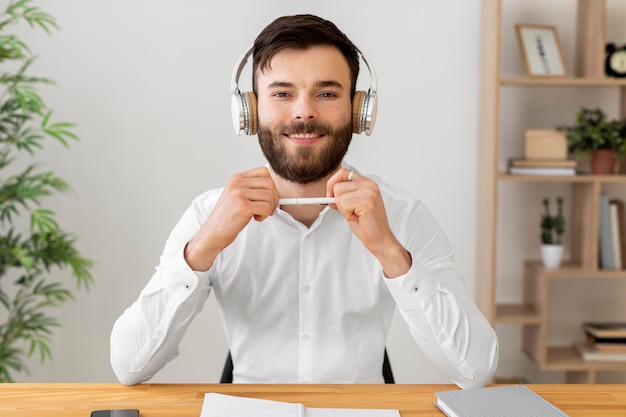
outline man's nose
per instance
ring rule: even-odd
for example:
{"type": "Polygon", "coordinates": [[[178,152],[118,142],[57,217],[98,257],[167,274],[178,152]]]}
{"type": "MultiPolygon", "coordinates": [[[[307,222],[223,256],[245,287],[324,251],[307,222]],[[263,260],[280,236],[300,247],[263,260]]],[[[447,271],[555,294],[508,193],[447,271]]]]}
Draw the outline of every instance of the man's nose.
{"type": "Polygon", "coordinates": [[[295,101],[294,105],[293,114],[293,118],[298,121],[310,121],[315,119],[319,116],[316,108],[314,98],[304,95],[302,95],[295,101]]]}

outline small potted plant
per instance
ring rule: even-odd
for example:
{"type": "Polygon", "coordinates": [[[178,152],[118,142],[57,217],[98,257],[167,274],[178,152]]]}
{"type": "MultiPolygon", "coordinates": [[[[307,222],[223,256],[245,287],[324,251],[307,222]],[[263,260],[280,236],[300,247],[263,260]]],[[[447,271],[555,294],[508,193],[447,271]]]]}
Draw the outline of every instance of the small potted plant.
{"type": "Polygon", "coordinates": [[[626,132],[622,123],[617,120],[610,120],[601,108],[591,109],[583,107],[576,115],[577,124],[560,128],[567,132],[568,150],[578,159],[582,157],[591,156],[591,174],[602,175],[613,174],[616,158],[624,156],[626,152],[626,132]]]}
{"type": "Polygon", "coordinates": [[[556,198],[557,210],[555,215],[551,214],[549,198],[543,198],[543,203],[544,211],[542,215],[540,224],[541,230],[541,240],[542,246],[541,250],[544,267],[549,269],[558,268],[561,264],[563,256],[563,248],[562,239],[565,229],[565,220],[563,214],[563,197],[556,198]]]}

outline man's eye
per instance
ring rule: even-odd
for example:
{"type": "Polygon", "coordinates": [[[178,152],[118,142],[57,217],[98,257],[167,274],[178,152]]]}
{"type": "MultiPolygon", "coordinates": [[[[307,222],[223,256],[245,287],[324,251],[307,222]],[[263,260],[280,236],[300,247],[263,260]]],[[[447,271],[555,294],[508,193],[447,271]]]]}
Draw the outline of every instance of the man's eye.
{"type": "Polygon", "coordinates": [[[323,98],[334,98],[338,95],[332,92],[324,92],[319,95],[319,96],[323,98]]]}
{"type": "Polygon", "coordinates": [[[284,92],[277,92],[273,93],[273,97],[284,98],[289,96],[288,93],[284,92]]]}

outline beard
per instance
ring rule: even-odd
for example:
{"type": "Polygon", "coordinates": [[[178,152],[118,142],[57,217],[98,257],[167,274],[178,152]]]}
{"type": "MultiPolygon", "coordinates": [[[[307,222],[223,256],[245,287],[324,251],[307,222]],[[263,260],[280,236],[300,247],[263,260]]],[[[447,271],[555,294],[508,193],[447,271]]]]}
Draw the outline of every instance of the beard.
{"type": "Polygon", "coordinates": [[[352,125],[350,121],[336,128],[326,124],[318,122],[295,123],[285,126],[279,126],[273,130],[268,126],[259,125],[258,138],[262,151],[274,172],[281,177],[289,181],[301,184],[307,184],[322,179],[339,167],[347,151],[352,138],[352,125]],[[303,133],[301,132],[316,132],[327,137],[327,144],[319,151],[309,146],[299,146],[294,155],[290,155],[283,142],[285,134],[303,133]]]}

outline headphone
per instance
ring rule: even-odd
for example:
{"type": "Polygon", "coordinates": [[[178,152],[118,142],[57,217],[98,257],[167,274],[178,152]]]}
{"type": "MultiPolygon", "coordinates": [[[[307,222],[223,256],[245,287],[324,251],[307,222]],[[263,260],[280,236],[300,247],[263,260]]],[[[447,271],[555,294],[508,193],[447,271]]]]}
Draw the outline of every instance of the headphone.
{"type": "MultiPolygon", "coordinates": [[[[238,136],[244,135],[255,135],[257,132],[257,100],[254,92],[241,92],[238,85],[240,75],[253,51],[253,47],[251,47],[241,55],[236,64],[233,71],[231,81],[231,90],[232,94],[231,105],[233,124],[235,132],[238,136]]],[[[377,113],[377,83],[376,74],[373,67],[370,66],[361,52],[358,53],[367,68],[370,76],[371,83],[367,92],[359,90],[355,92],[352,101],[352,119],[353,133],[359,134],[365,132],[367,136],[372,133],[377,113]]]]}

